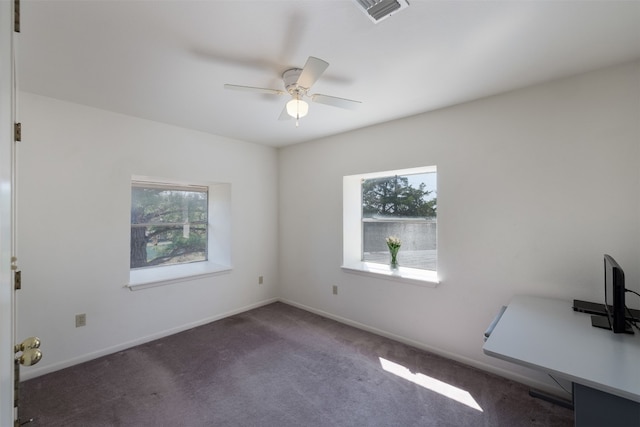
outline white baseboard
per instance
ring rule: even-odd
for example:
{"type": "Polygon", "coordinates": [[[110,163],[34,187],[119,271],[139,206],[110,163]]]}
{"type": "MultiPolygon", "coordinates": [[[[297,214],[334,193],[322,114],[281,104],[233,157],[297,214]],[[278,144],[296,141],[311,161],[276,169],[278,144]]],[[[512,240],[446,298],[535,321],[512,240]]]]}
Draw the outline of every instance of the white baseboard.
{"type": "Polygon", "coordinates": [[[511,371],[498,367],[473,359],[443,350],[439,348],[376,328],[327,312],[286,299],[279,298],[278,301],[301,309],[339,322],[359,329],[379,335],[446,358],[502,377],[528,386],[562,398],[567,398],[561,389],[521,374],[517,372],[511,371]]]}
{"type": "Polygon", "coordinates": [[[75,358],[66,360],[58,363],[41,367],[35,366],[21,372],[21,380],[27,380],[92,360],[152,341],[216,321],[279,301],[277,298],[271,298],[226,312],[176,327],[120,344],[102,349],[94,352],[85,354],[75,358]]]}
{"type": "Polygon", "coordinates": [[[276,302],[281,302],[341,323],[421,349],[464,364],[514,381],[556,396],[565,397],[560,389],[515,372],[484,363],[480,361],[449,352],[436,347],[395,334],[340,316],[283,298],[271,298],[203,319],[117,345],[106,348],[74,358],[40,368],[35,366],[21,373],[21,380],[26,380],[50,373],[133,347],[196,327],[238,314],[276,302]]]}

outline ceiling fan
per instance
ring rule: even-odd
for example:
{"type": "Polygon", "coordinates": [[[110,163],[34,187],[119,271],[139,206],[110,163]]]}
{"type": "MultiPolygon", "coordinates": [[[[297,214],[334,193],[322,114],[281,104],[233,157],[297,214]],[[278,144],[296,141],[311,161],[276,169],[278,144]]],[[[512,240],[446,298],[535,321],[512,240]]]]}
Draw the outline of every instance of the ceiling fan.
{"type": "Polygon", "coordinates": [[[310,94],[309,91],[311,87],[323,73],[329,65],[327,62],[315,57],[310,56],[302,69],[296,68],[292,68],[285,71],[282,75],[285,91],[281,90],[229,84],[224,85],[225,89],[247,91],[266,94],[281,95],[289,94],[292,98],[286,104],[280,115],[279,119],[283,120],[295,118],[297,127],[299,119],[307,115],[309,106],[303,98],[309,98],[311,101],[341,108],[352,109],[356,108],[362,102],[353,100],[320,94],[310,94]]]}

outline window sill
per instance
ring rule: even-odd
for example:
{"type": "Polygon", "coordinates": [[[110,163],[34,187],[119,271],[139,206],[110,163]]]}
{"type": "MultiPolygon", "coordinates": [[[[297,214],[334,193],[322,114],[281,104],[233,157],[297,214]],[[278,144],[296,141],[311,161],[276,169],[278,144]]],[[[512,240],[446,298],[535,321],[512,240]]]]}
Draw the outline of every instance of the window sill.
{"type": "Polygon", "coordinates": [[[199,263],[186,264],[171,266],[153,267],[134,270],[130,270],[130,277],[129,282],[126,286],[129,290],[134,291],[181,282],[188,281],[230,272],[233,267],[216,264],[211,262],[197,262],[199,263]]]}
{"type": "Polygon", "coordinates": [[[425,287],[435,288],[439,283],[437,272],[433,271],[404,267],[400,267],[396,270],[391,270],[388,265],[368,262],[359,262],[342,266],[342,269],[350,273],[361,274],[369,276],[373,276],[425,287]]]}

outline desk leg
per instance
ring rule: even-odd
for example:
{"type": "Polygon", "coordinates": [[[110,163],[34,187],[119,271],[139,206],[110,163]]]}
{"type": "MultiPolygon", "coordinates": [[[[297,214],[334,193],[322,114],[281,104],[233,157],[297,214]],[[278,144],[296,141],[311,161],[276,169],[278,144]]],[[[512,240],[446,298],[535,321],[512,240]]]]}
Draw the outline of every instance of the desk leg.
{"type": "Polygon", "coordinates": [[[617,427],[640,426],[640,403],[585,386],[574,382],[573,387],[574,411],[574,425],[577,427],[600,427],[604,426],[613,427],[617,427]]]}

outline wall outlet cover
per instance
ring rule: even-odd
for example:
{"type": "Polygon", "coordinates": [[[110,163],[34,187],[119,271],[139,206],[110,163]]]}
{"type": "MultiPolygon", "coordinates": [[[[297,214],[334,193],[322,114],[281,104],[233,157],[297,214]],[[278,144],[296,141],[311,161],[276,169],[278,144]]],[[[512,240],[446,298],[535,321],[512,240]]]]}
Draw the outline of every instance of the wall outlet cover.
{"type": "Polygon", "coordinates": [[[86,314],[82,313],[84,314],[77,314],[75,317],[76,328],[77,327],[81,327],[86,326],[86,314]]]}

